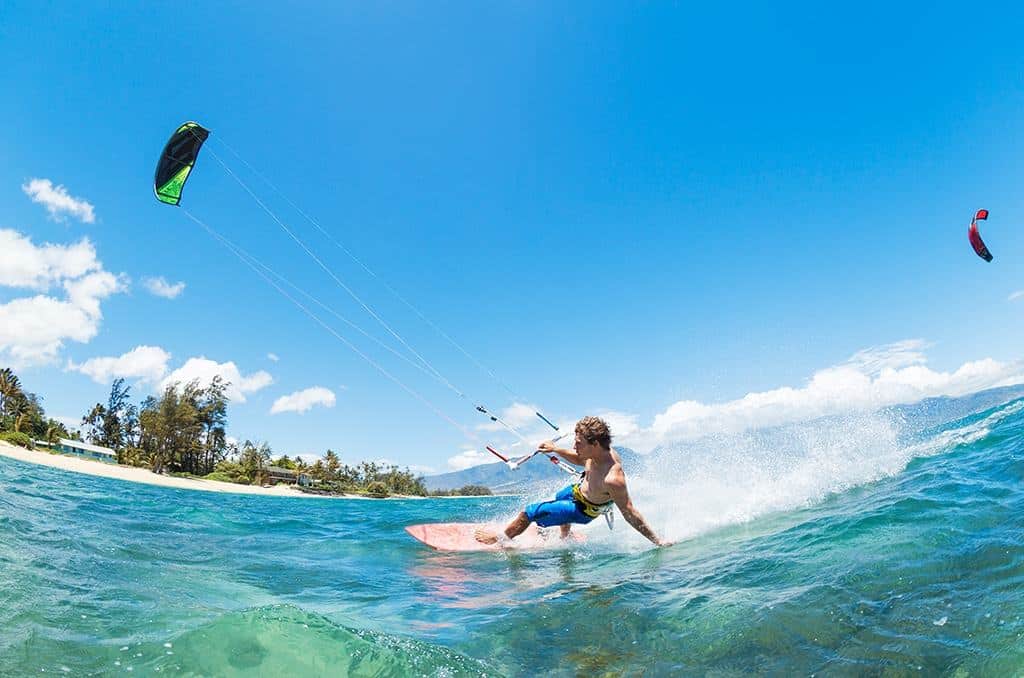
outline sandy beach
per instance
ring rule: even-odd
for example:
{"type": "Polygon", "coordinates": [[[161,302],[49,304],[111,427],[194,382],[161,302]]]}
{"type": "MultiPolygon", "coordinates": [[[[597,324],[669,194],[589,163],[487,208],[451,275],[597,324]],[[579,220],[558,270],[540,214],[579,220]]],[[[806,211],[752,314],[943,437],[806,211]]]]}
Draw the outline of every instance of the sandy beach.
{"type": "Polygon", "coordinates": [[[0,441],[0,455],[26,462],[48,466],[74,472],[140,483],[180,489],[216,492],[310,499],[365,498],[355,495],[344,497],[325,496],[304,493],[284,485],[278,485],[268,488],[208,480],[186,478],[158,475],[146,469],[112,464],[69,455],[57,454],[36,450],[29,450],[0,441]]]}

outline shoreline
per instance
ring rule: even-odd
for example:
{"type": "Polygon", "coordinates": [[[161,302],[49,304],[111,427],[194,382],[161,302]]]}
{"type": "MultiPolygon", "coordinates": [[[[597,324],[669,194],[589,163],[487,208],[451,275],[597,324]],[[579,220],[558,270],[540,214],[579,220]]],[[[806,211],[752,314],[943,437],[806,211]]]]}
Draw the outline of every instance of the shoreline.
{"type": "Polygon", "coordinates": [[[16,460],[72,472],[138,483],[185,490],[310,499],[372,499],[359,495],[319,495],[305,493],[280,484],[269,488],[210,480],[158,475],[147,469],[104,462],[80,457],[37,450],[29,450],[0,441],[0,456],[11,458],[16,460]]]}
{"type": "MultiPolygon", "coordinates": [[[[170,488],[198,491],[309,499],[351,499],[360,500],[417,499],[464,499],[481,498],[476,496],[462,495],[438,497],[427,496],[395,495],[385,498],[376,498],[358,494],[324,495],[302,492],[287,485],[279,484],[269,488],[210,480],[159,475],[147,469],[104,462],[76,456],[37,450],[29,450],[0,440],[0,456],[28,463],[56,468],[64,471],[170,488]]],[[[488,496],[507,496],[503,495],[483,495],[488,496]]]]}

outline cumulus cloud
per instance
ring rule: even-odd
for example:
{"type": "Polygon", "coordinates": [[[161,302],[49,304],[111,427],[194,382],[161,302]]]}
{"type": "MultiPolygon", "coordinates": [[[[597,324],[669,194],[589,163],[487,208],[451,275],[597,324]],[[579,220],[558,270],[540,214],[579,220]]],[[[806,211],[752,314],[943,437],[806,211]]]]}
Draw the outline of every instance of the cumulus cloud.
{"type": "Polygon", "coordinates": [[[1008,301],[1012,302],[1024,298],[1024,290],[1019,290],[1009,294],[1008,301]]]}
{"type": "Polygon", "coordinates": [[[143,283],[147,290],[153,295],[169,299],[173,299],[179,296],[184,290],[187,285],[183,282],[179,282],[172,284],[162,277],[151,278],[143,278],[143,283]]]}
{"type": "Polygon", "coordinates": [[[289,412],[304,413],[315,406],[332,407],[336,404],[336,396],[332,391],[324,387],[315,386],[278,398],[271,407],[270,414],[277,414],[289,412]]]}
{"type": "Polygon", "coordinates": [[[258,391],[273,383],[273,377],[268,373],[261,370],[244,377],[234,362],[218,363],[205,357],[189,358],[183,366],[173,371],[161,381],[160,388],[164,388],[173,383],[183,385],[196,380],[202,388],[208,386],[217,375],[230,384],[225,394],[233,401],[246,402],[245,396],[258,391]]]}
{"type": "Polygon", "coordinates": [[[98,383],[105,384],[117,378],[135,379],[154,383],[162,379],[167,372],[167,364],[172,356],[160,347],[141,345],[118,357],[96,357],[79,364],[68,361],[68,369],[79,372],[88,376],[98,383]]]}
{"type": "Polygon", "coordinates": [[[268,359],[273,362],[277,362],[281,359],[274,353],[268,353],[267,356],[268,359]]]}
{"type": "Polygon", "coordinates": [[[45,244],[36,246],[29,237],[10,229],[0,229],[0,285],[42,291],[66,279],[73,279],[101,269],[102,265],[97,258],[95,248],[86,237],[72,245],[45,244]]]}
{"type": "Polygon", "coordinates": [[[495,459],[491,454],[485,451],[480,451],[470,448],[464,448],[460,453],[448,459],[447,464],[449,468],[455,471],[460,471],[471,467],[493,462],[495,459]]]}
{"type": "Polygon", "coordinates": [[[872,411],[889,405],[913,403],[929,397],[965,395],[980,390],[1024,382],[1024,365],[1020,362],[1004,363],[988,358],[968,362],[951,372],[936,371],[924,366],[926,342],[911,340],[860,351],[844,363],[817,371],[802,387],[782,387],[767,391],[753,392],[733,401],[708,404],[692,400],[676,402],[655,417],[650,426],[632,428],[628,419],[623,433],[613,430],[618,443],[644,450],[668,442],[688,440],[718,433],[732,434],[748,430],[810,420],[837,414],[872,411]]]}
{"type": "Polygon", "coordinates": [[[65,215],[69,215],[85,223],[93,223],[95,218],[93,205],[83,199],[71,196],[63,185],[55,185],[48,179],[33,178],[22,186],[22,190],[33,202],[43,205],[54,220],[61,221],[65,220],[65,215]]]}
{"type": "Polygon", "coordinates": [[[0,358],[17,366],[53,362],[66,340],[86,343],[97,335],[102,318],[101,302],[108,297],[127,289],[127,278],[104,271],[92,245],[86,238],[73,245],[36,245],[27,237],[12,230],[0,230],[0,285],[13,288],[25,288],[41,292],[35,296],[15,298],[0,305],[0,358]]]}

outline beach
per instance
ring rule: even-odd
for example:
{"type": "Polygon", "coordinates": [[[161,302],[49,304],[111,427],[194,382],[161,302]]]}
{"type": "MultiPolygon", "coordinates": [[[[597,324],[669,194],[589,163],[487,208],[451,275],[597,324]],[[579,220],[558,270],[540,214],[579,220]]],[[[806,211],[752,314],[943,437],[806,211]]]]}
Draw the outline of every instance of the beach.
{"type": "MultiPolygon", "coordinates": [[[[211,480],[160,475],[147,469],[115,464],[64,454],[57,454],[39,450],[29,450],[0,441],[0,455],[25,462],[47,466],[73,472],[165,487],[199,491],[311,499],[344,499],[377,500],[381,499],[358,494],[327,495],[303,492],[288,485],[280,484],[269,487],[247,485],[211,480]]],[[[414,495],[393,494],[384,499],[425,499],[432,498],[414,495]]],[[[450,495],[444,499],[476,499],[476,495],[450,495]]],[[[493,496],[518,496],[498,494],[493,496]]]]}
{"type": "Polygon", "coordinates": [[[55,454],[38,450],[30,450],[0,441],[0,455],[26,462],[48,466],[73,472],[165,487],[198,491],[314,499],[347,498],[364,498],[357,495],[348,495],[341,497],[308,494],[283,484],[267,487],[246,485],[210,480],[159,475],[147,469],[114,464],[63,454],[55,454]]]}

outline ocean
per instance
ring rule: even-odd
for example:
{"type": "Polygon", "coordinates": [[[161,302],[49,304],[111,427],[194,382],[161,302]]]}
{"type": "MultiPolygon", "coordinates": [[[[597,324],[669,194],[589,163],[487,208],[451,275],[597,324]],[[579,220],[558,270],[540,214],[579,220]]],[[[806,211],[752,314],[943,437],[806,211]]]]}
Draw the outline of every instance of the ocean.
{"type": "Polygon", "coordinates": [[[0,675],[347,676],[887,675],[1009,676],[1024,675],[1024,401],[975,397],[663,446],[629,477],[636,504],[658,531],[679,543],[654,550],[619,518],[614,530],[595,520],[583,545],[525,552],[450,554],[432,552],[407,536],[402,527],[421,522],[505,520],[529,497],[417,500],[303,500],[184,491],[92,477],[0,458],[0,675]]]}

